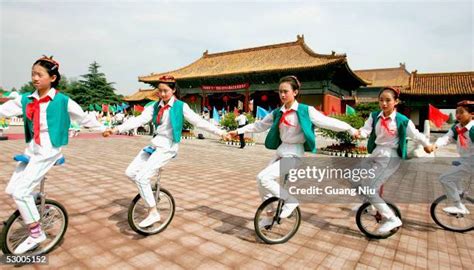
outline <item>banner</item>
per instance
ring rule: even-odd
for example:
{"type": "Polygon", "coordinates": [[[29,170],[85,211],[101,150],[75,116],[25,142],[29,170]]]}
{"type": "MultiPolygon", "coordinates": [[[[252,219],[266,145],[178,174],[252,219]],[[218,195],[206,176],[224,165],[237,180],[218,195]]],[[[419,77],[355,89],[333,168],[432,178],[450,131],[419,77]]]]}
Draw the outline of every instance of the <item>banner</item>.
{"type": "Polygon", "coordinates": [[[219,85],[215,86],[211,85],[202,85],[201,88],[202,90],[207,91],[213,92],[226,91],[231,91],[236,90],[245,89],[249,88],[249,83],[241,83],[243,84],[227,85],[219,85]]]}

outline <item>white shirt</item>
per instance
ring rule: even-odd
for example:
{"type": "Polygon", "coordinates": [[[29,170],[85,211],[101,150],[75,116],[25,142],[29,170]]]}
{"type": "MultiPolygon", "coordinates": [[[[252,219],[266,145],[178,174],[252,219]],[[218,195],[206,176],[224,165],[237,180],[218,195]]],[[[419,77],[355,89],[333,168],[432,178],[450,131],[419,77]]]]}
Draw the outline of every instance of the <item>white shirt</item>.
{"type": "MultiPolygon", "coordinates": [[[[461,157],[464,158],[472,158],[474,155],[474,143],[471,139],[469,135],[469,131],[474,125],[474,120],[472,120],[466,125],[467,131],[463,133],[466,138],[467,148],[465,148],[461,147],[460,143],[459,134],[456,142],[457,150],[461,157]]],[[[454,137],[453,139],[454,134],[451,128],[450,128],[448,132],[443,136],[437,139],[435,143],[436,146],[440,147],[445,146],[450,143],[455,142],[454,137]]],[[[459,122],[456,126],[462,128],[461,124],[459,122]]]]}
{"type": "MultiPolygon", "coordinates": [[[[282,144],[277,148],[277,155],[281,157],[295,156],[300,157],[304,155],[304,143],[305,141],[304,134],[301,128],[296,111],[298,110],[299,103],[295,101],[290,108],[294,112],[290,112],[286,117],[287,121],[292,125],[290,127],[283,123],[279,125],[280,139],[282,140],[282,144]]],[[[308,111],[310,120],[315,126],[336,131],[347,131],[352,135],[357,131],[348,124],[335,118],[328,117],[318,111],[313,106],[308,106],[308,111]]],[[[237,130],[238,134],[247,133],[255,133],[262,132],[270,128],[273,123],[273,113],[269,113],[265,118],[258,122],[253,123],[238,129],[237,130]]],[[[284,114],[287,110],[284,105],[280,109],[284,114]]]]}
{"type": "MultiPolygon", "coordinates": [[[[49,102],[40,103],[40,139],[41,145],[37,145],[33,139],[28,145],[27,151],[29,155],[36,154],[41,154],[48,155],[57,153],[61,149],[52,146],[49,135],[47,121],[47,109],[49,102]]],[[[67,109],[71,119],[71,121],[77,122],[81,126],[91,128],[102,132],[106,129],[93,115],[85,113],[82,109],[76,102],[69,98],[67,109]]],[[[8,117],[19,116],[23,114],[21,101],[22,97],[21,95],[13,100],[11,100],[0,106],[0,117],[8,117]]],[[[56,91],[53,87],[48,91],[47,95],[54,99],[56,91]]],[[[39,95],[37,90],[27,97],[31,97],[39,101],[39,95]]]]}
{"type": "MultiPolygon", "coordinates": [[[[168,148],[174,147],[171,121],[169,112],[172,109],[170,108],[165,110],[162,116],[161,124],[157,126],[155,132],[156,136],[150,142],[157,147],[163,147],[168,148]]],[[[199,128],[215,134],[221,137],[225,132],[203,119],[197,114],[191,110],[188,104],[184,102],[183,111],[184,118],[197,128],[199,128]]],[[[154,106],[151,105],[146,107],[144,111],[139,116],[128,119],[121,125],[117,127],[118,131],[122,132],[139,127],[151,121],[153,117],[154,106]]],[[[174,95],[168,102],[168,105],[173,106],[175,101],[174,95]]],[[[159,104],[159,107],[165,106],[162,99],[159,104]]]]}
{"type": "MultiPolygon", "coordinates": [[[[396,109],[389,115],[390,121],[388,124],[389,130],[395,134],[393,135],[389,134],[381,124],[382,120],[380,119],[377,122],[375,129],[376,138],[375,143],[377,147],[380,146],[388,148],[397,149],[399,140],[396,119],[396,109]]],[[[429,139],[422,133],[419,132],[411,120],[409,120],[407,127],[406,133],[407,137],[419,142],[424,146],[430,145],[429,139]]],[[[359,129],[362,138],[366,138],[371,135],[373,123],[372,114],[370,114],[363,127],[359,129]]],[[[384,115],[382,111],[378,116],[380,118],[384,115]]]]}
{"type": "Polygon", "coordinates": [[[244,114],[240,114],[235,120],[237,121],[239,126],[245,125],[247,121],[247,119],[245,115],[244,114]]]}

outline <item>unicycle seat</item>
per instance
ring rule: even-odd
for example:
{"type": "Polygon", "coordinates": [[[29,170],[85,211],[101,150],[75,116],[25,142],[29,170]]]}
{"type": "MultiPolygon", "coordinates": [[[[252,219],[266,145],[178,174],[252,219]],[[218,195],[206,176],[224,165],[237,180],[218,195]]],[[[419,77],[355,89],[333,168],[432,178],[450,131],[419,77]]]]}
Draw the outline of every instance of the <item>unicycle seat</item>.
{"type": "MultiPolygon", "coordinates": [[[[142,149],[145,153],[146,153],[150,155],[152,155],[156,150],[156,148],[151,146],[148,146],[142,149]]],[[[173,155],[173,159],[177,157],[177,153],[174,157],[173,155]]]]}
{"type": "MultiPolygon", "coordinates": [[[[18,154],[13,157],[14,160],[20,162],[28,164],[30,160],[30,157],[24,154],[18,154]]],[[[66,157],[62,156],[55,162],[54,166],[62,165],[65,164],[65,158],[66,157]]]]}
{"type": "Polygon", "coordinates": [[[148,154],[151,155],[156,151],[156,148],[155,148],[151,146],[146,146],[148,147],[143,148],[143,151],[148,154]]]}

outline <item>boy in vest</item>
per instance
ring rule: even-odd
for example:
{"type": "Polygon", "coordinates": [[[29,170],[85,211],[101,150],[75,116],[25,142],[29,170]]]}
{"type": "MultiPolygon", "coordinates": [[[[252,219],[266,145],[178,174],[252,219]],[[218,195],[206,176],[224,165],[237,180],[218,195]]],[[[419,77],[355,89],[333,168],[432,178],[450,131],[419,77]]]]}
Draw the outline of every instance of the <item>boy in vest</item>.
{"type": "MultiPolygon", "coordinates": [[[[348,131],[351,135],[355,134],[356,130],[346,123],[336,119],[328,117],[315,109],[314,107],[299,103],[296,100],[301,85],[298,79],[294,76],[287,76],[280,79],[279,84],[279,95],[283,106],[275,110],[260,121],[243,127],[228,133],[233,136],[245,133],[257,133],[270,129],[265,141],[265,147],[269,149],[277,149],[276,156],[267,167],[258,174],[257,179],[260,194],[263,201],[272,196],[282,198],[285,202],[280,215],[281,218],[287,218],[299,204],[296,198],[290,195],[287,190],[281,189],[277,181],[280,176],[280,160],[283,158],[290,158],[295,159],[295,165],[299,158],[303,157],[305,151],[316,153],[316,140],[314,130],[315,126],[341,132],[348,131]]],[[[272,217],[266,217],[258,222],[261,228],[272,223],[272,217]]]]}
{"type": "Polygon", "coordinates": [[[379,103],[380,111],[372,112],[362,128],[360,128],[355,137],[358,138],[365,138],[369,137],[367,148],[372,158],[365,161],[362,166],[367,166],[375,170],[375,177],[368,180],[370,188],[376,190],[375,194],[367,196],[368,201],[384,216],[384,221],[378,229],[379,233],[384,234],[402,225],[401,221],[393,212],[385,202],[379,195],[379,189],[390,176],[397,171],[400,165],[400,159],[407,159],[407,136],[421,143],[427,152],[430,145],[429,139],[423,134],[418,131],[412,121],[405,116],[395,111],[399,101],[400,90],[396,88],[388,87],[381,90],[379,94],[379,103]]]}
{"type": "Polygon", "coordinates": [[[36,90],[32,93],[26,93],[0,106],[0,117],[10,117],[23,115],[25,135],[27,145],[24,154],[29,157],[29,164],[19,162],[6,188],[6,193],[12,196],[24,221],[28,226],[31,235],[14,250],[14,254],[21,254],[36,247],[40,243],[45,240],[46,236],[42,230],[39,221],[39,215],[32,192],[55,163],[61,156],[61,147],[68,145],[68,134],[71,121],[76,121],[79,125],[96,129],[103,132],[106,128],[98,122],[95,117],[89,117],[77,103],[55,89],[61,77],[59,71],[59,63],[52,59],[45,56],[34,62],[32,69],[32,83],[36,90]]]}
{"type": "Polygon", "coordinates": [[[461,201],[459,194],[462,192],[461,180],[466,177],[471,177],[470,181],[472,181],[473,170],[474,166],[474,121],[472,117],[474,113],[474,101],[462,101],[457,104],[456,113],[456,119],[459,123],[453,125],[447,133],[442,137],[438,138],[434,145],[432,146],[432,150],[444,146],[455,141],[460,158],[460,165],[453,167],[448,171],[441,175],[439,179],[449,199],[453,201],[453,206],[447,207],[443,209],[446,212],[452,214],[469,214],[469,211],[461,201]]]}
{"type": "Polygon", "coordinates": [[[128,167],[125,173],[131,180],[135,182],[141,195],[149,209],[147,217],[139,223],[140,227],[145,228],[150,226],[159,221],[161,218],[157,208],[155,199],[150,182],[152,178],[156,176],[160,168],[166,165],[171,159],[177,155],[180,140],[183,127],[184,118],[197,128],[203,129],[219,136],[225,137],[226,133],[203,119],[200,116],[190,109],[189,105],[177,99],[174,95],[178,95],[176,81],[173,76],[163,76],[159,78],[158,93],[161,100],[153,105],[147,106],[140,116],[128,119],[121,125],[104,132],[104,136],[120,133],[139,127],[151,121],[157,126],[154,132],[154,136],[151,142],[152,146],[156,149],[151,155],[142,150],[138,154],[128,167]]]}

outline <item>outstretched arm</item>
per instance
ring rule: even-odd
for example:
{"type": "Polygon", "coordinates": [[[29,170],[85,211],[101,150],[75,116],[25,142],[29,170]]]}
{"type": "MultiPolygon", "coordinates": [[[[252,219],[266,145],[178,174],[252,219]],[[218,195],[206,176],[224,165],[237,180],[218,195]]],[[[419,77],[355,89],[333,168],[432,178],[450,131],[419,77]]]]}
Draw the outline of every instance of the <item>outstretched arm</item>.
{"type": "Polygon", "coordinates": [[[5,103],[2,105],[0,105],[0,118],[4,118],[2,117],[9,118],[15,116],[23,115],[21,101],[22,96],[18,96],[18,97],[5,103]]]}
{"type": "Polygon", "coordinates": [[[310,106],[309,109],[309,113],[310,119],[313,124],[318,127],[327,129],[332,130],[338,132],[345,132],[343,131],[349,132],[350,135],[355,135],[358,131],[351,126],[349,124],[337,119],[330,117],[326,116],[322,113],[316,110],[314,107],[310,106]]]}
{"type": "Polygon", "coordinates": [[[197,128],[205,130],[214,134],[218,136],[223,136],[225,135],[225,131],[218,128],[214,125],[207,121],[202,118],[192,110],[190,109],[189,105],[185,103],[183,106],[183,112],[184,118],[197,128]]]}
{"type": "Polygon", "coordinates": [[[273,113],[269,113],[267,116],[260,121],[250,124],[238,129],[232,133],[233,135],[236,131],[237,132],[235,135],[239,134],[248,133],[257,133],[262,132],[268,129],[272,126],[273,122],[273,113]]]}
{"type": "Polygon", "coordinates": [[[452,129],[449,129],[449,130],[446,134],[439,138],[438,138],[434,144],[434,145],[436,148],[445,146],[453,142],[454,142],[453,136],[454,136],[452,129]]]}
{"type": "Polygon", "coordinates": [[[422,133],[417,130],[414,124],[411,120],[408,121],[407,132],[407,136],[414,140],[415,141],[420,143],[424,146],[422,147],[426,147],[430,145],[429,139],[422,133]]]}
{"type": "Polygon", "coordinates": [[[85,113],[82,109],[74,100],[70,99],[69,98],[68,105],[68,112],[70,116],[72,121],[76,121],[79,125],[85,127],[100,131],[102,132],[105,131],[106,127],[98,121],[94,115],[85,113]]]}
{"type": "Polygon", "coordinates": [[[112,133],[121,133],[132,129],[137,128],[151,121],[153,117],[153,114],[154,106],[147,106],[144,110],[139,116],[130,118],[126,120],[125,121],[124,123],[118,126],[113,129],[115,131],[112,133]]]}

